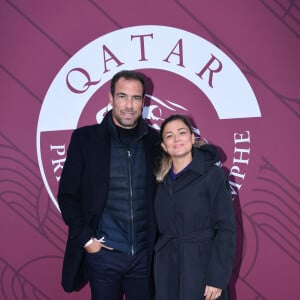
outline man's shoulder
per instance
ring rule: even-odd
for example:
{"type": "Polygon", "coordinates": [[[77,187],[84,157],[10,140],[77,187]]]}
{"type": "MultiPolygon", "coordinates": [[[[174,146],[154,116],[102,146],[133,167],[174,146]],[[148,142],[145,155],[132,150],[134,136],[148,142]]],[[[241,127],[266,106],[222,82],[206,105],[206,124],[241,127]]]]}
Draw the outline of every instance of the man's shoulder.
{"type": "Polygon", "coordinates": [[[152,137],[158,138],[159,136],[159,131],[152,127],[148,124],[147,124],[149,132],[149,135],[154,136],[152,137]]]}
{"type": "Polygon", "coordinates": [[[74,132],[78,132],[79,134],[84,133],[96,131],[99,129],[100,125],[98,124],[93,124],[91,125],[87,125],[80,127],[76,128],[74,131],[74,132]]]}
{"type": "Polygon", "coordinates": [[[158,137],[159,137],[159,131],[150,126],[149,127],[149,131],[153,136],[158,137]]]}
{"type": "Polygon", "coordinates": [[[88,125],[80,127],[79,127],[73,131],[73,135],[74,137],[78,137],[81,140],[87,140],[91,139],[100,138],[100,139],[105,138],[106,132],[107,132],[103,126],[104,125],[98,124],[94,124],[92,125],[88,125]]]}
{"type": "Polygon", "coordinates": [[[157,144],[159,143],[159,131],[158,131],[150,126],[149,124],[148,126],[148,135],[147,135],[149,139],[150,139],[152,143],[157,144]]]}

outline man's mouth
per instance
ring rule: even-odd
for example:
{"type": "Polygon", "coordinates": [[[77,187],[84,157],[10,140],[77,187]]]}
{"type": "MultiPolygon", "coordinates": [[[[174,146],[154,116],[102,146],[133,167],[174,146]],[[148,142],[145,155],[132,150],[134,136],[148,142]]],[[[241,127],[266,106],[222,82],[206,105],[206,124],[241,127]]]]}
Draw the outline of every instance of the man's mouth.
{"type": "Polygon", "coordinates": [[[126,117],[131,117],[135,114],[132,112],[123,112],[123,115],[126,117]]]}

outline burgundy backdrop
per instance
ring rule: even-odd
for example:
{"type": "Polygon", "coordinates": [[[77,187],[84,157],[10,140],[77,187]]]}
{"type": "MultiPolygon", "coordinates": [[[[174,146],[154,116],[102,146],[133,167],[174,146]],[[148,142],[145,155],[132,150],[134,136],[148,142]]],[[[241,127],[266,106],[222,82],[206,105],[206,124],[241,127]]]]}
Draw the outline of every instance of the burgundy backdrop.
{"type": "MultiPolygon", "coordinates": [[[[73,56],[91,42],[105,35],[113,39],[115,31],[131,27],[152,25],[156,28],[168,26],[203,39],[229,58],[238,68],[255,95],[259,114],[235,118],[221,118],[211,95],[186,79],[187,62],[192,57],[198,73],[207,61],[197,46],[188,49],[184,39],[182,45],[175,40],[167,50],[162,45],[162,60],[171,54],[166,65],[185,57],[177,72],[151,67],[151,47],[146,39],[144,63],[140,68],[153,80],[152,97],[149,101],[160,104],[153,107],[151,120],[159,122],[172,112],[185,112],[192,116],[202,136],[220,147],[223,153],[223,165],[229,171],[238,227],[238,244],[234,270],[230,286],[232,299],[299,299],[300,253],[299,147],[300,61],[300,1],[282,0],[170,1],[103,1],[99,0],[57,1],[10,1],[0,0],[0,83],[1,87],[0,134],[0,241],[0,299],[89,299],[88,287],[77,293],[65,294],[60,285],[62,259],[67,231],[55,202],[56,188],[61,164],[51,156],[50,144],[55,140],[56,154],[60,155],[58,145],[67,146],[72,128],[62,128],[60,120],[74,117],[73,108],[62,110],[65,95],[56,89],[55,108],[47,115],[46,101],[54,79],[73,56]],[[42,117],[54,128],[45,133],[37,126],[42,117]],[[158,98],[164,102],[154,102],[158,98]]],[[[103,84],[90,95],[89,105],[83,106],[75,127],[96,122],[95,114],[107,104],[108,84],[103,84]]],[[[112,72],[100,70],[98,80],[121,69],[117,64],[117,58],[121,60],[126,41],[120,39],[118,48],[110,48],[106,58],[112,72]]],[[[233,99],[221,99],[229,111],[235,111],[239,105],[243,110],[244,96],[243,90],[238,90],[241,103],[233,99]]],[[[225,79],[238,88],[240,83],[229,76],[225,79]]],[[[99,61],[103,61],[103,49],[99,48],[99,61]]],[[[136,63],[126,62],[125,67],[135,66],[136,63]]],[[[227,65],[224,57],[223,64],[224,73],[227,65]]],[[[143,53],[133,50],[132,56],[143,53]]]]}

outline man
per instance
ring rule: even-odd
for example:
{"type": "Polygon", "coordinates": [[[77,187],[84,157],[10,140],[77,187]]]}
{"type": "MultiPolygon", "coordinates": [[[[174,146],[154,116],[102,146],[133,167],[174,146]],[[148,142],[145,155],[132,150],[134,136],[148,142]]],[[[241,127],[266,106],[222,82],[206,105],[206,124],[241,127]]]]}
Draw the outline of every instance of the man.
{"type": "Polygon", "coordinates": [[[63,266],[62,285],[67,292],[79,289],[85,281],[85,269],[91,289],[92,299],[103,300],[117,300],[124,291],[127,300],[144,300],[150,298],[150,273],[153,247],[155,236],[155,220],[153,210],[153,199],[155,191],[154,165],[156,156],[159,148],[158,133],[146,124],[142,117],[146,86],[144,77],[140,73],[133,71],[121,71],[112,78],[109,98],[112,109],[105,117],[101,124],[84,127],[74,130],[68,150],[67,158],[61,176],[58,194],[58,200],[63,219],[69,228],[69,232],[63,266]]]}

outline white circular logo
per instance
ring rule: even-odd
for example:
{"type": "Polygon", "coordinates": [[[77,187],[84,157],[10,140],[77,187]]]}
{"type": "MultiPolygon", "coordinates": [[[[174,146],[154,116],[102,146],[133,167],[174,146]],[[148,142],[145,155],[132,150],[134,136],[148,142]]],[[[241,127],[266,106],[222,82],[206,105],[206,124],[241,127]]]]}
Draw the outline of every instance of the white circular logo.
{"type": "MultiPolygon", "coordinates": [[[[171,113],[181,113],[191,115],[197,125],[201,124],[200,129],[207,128],[205,133],[210,137],[215,137],[213,142],[223,143],[222,138],[227,136],[225,130],[227,125],[233,140],[233,146],[228,150],[231,154],[230,166],[231,186],[233,196],[241,187],[245,178],[250,152],[250,123],[246,129],[232,131],[232,123],[225,123],[229,120],[237,120],[261,117],[259,106],[253,90],[243,74],[233,61],[221,50],[206,40],[192,33],[173,27],[147,25],[131,27],[118,30],[100,37],[88,44],[75,54],[61,69],[51,84],[43,102],[37,126],[37,149],[39,166],[45,186],[54,204],[58,208],[56,195],[61,172],[66,157],[66,153],[71,133],[77,127],[102,121],[103,116],[110,108],[108,104],[109,82],[113,75],[121,70],[128,69],[140,70],[152,80],[151,93],[147,94],[148,102],[144,110],[143,115],[153,127],[158,128],[161,121],[171,113]]],[[[199,133],[199,129],[195,125],[195,131],[199,133]]]]}

